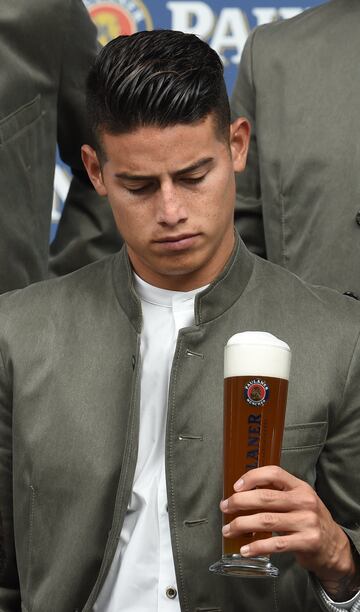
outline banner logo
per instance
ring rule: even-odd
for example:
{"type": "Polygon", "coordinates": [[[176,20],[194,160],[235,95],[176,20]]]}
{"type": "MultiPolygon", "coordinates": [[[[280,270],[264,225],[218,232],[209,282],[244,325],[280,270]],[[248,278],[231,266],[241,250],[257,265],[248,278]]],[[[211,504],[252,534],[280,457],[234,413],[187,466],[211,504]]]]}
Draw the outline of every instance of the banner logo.
{"type": "Polygon", "coordinates": [[[83,0],[89,12],[91,17],[98,29],[98,38],[101,44],[104,45],[114,38],[120,35],[129,35],[142,30],[153,30],[153,22],[149,12],[142,0],[115,0],[111,1],[99,0],[83,0]]]}

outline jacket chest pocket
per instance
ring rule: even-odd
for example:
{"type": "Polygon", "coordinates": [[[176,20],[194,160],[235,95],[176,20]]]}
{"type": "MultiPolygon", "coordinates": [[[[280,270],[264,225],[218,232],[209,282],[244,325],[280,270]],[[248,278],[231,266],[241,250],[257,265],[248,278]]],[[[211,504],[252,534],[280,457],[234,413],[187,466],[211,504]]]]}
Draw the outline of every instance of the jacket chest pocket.
{"type": "Polygon", "coordinates": [[[3,145],[10,141],[19,137],[21,133],[29,129],[34,122],[41,118],[42,114],[41,103],[41,98],[39,94],[35,98],[17,109],[12,113],[6,117],[0,120],[0,145],[3,145]]]}
{"type": "MultiPolygon", "coordinates": [[[[17,109],[12,113],[0,121],[0,178],[4,194],[12,194],[2,199],[2,206],[9,209],[4,211],[4,216],[13,219],[14,211],[16,211],[17,219],[27,219],[29,214],[29,206],[36,210],[33,222],[34,227],[39,224],[39,219],[38,182],[40,193],[43,188],[44,167],[49,163],[47,156],[48,148],[46,144],[48,139],[45,129],[44,114],[40,95],[17,109]],[[19,169],[14,173],[13,168],[19,169]]],[[[26,223],[26,234],[31,230],[26,223]]],[[[22,227],[22,223],[16,223],[17,226],[22,227]]],[[[40,201],[45,197],[41,196],[40,201]]]]}
{"type": "Polygon", "coordinates": [[[283,440],[281,459],[281,467],[301,479],[306,481],[313,487],[316,480],[316,465],[326,439],[327,431],[327,422],[312,422],[314,423],[297,424],[291,425],[285,428],[283,440]]]}

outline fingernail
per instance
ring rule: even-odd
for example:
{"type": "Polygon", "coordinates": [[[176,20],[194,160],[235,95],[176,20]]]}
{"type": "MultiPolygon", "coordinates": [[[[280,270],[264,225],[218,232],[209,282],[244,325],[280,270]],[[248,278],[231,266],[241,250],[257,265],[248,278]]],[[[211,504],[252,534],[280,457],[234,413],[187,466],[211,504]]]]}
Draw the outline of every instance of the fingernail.
{"type": "Polygon", "coordinates": [[[242,546],[240,549],[240,554],[245,557],[249,555],[250,547],[246,545],[247,546],[242,546]]]}
{"type": "Polygon", "coordinates": [[[224,535],[228,535],[230,532],[230,526],[228,525],[224,525],[222,529],[222,534],[224,535]]]}
{"type": "Polygon", "coordinates": [[[244,484],[244,480],[243,479],[239,479],[239,480],[235,482],[234,486],[234,490],[238,491],[242,488],[244,484]]]}
{"type": "Polygon", "coordinates": [[[228,508],[228,500],[226,499],[221,501],[220,506],[221,510],[226,511],[228,508]]]}

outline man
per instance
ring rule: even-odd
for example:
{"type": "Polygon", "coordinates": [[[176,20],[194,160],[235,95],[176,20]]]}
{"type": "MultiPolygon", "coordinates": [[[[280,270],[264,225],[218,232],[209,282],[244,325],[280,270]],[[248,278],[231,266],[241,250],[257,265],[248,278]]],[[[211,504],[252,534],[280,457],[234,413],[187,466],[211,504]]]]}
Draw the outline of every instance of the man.
{"type": "Polygon", "coordinates": [[[252,251],[291,270],[309,282],[325,285],[360,297],[360,232],[359,177],[360,151],[356,126],[358,119],[359,79],[358,61],[360,46],[358,31],[360,5],[357,0],[333,0],[303,13],[292,19],[263,26],[255,30],[247,40],[232,98],[233,117],[244,115],[249,119],[253,130],[247,168],[237,179],[236,225],[246,244],[252,251]]]}
{"type": "Polygon", "coordinates": [[[245,165],[250,125],[240,117],[231,124],[222,66],[217,54],[195,36],[170,31],[141,32],[109,43],[99,55],[88,81],[88,103],[97,148],[83,145],[83,159],[89,176],[100,196],[107,195],[126,246],[121,252],[61,279],[45,282],[0,299],[0,516],[2,521],[2,573],[1,571],[0,610],[153,612],[157,610],[254,612],[259,610],[287,610],[290,602],[294,612],[339,609],[332,601],[351,601],[345,607],[354,611],[358,601],[359,469],[358,469],[359,379],[359,304],[328,290],[308,287],[291,273],[251,256],[233,230],[234,170],[242,171],[245,165]],[[246,515],[232,521],[225,536],[231,538],[245,531],[277,531],[276,537],[260,541],[241,553],[250,554],[279,553],[274,561],[280,567],[280,579],[256,582],[209,574],[209,565],[218,559],[221,551],[221,513],[219,507],[222,491],[223,346],[235,332],[254,329],[269,331],[290,344],[294,353],[281,468],[265,467],[240,476],[233,496],[221,502],[221,511],[246,515]]]}
{"type": "Polygon", "coordinates": [[[1,100],[0,107],[0,293],[23,286],[48,277],[49,235],[52,203],[56,145],[58,141],[61,158],[70,166],[74,174],[57,238],[53,246],[53,270],[57,274],[83,265],[116,248],[121,242],[119,235],[114,238],[111,217],[106,204],[99,206],[99,198],[88,179],[83,167],[80,154],[80,146],[88,137],[85,115],[85,78],[98,49],[95,28],[81,0],[16,0],[3,0],[1,4],[0,21],[1,32],[0,45],[1,66],[0,79],[1,100]]]}

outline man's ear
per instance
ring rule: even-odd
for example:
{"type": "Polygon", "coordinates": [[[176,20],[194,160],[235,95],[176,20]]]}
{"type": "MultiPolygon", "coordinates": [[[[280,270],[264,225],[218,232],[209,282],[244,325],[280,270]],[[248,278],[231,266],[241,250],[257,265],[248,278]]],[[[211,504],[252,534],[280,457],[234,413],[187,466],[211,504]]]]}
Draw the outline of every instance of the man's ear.
{"type": "Polygon", "coordinates": [[[233,121],[230,127],[230,143],[232,159],[235,172],[239,172],[243,171],[246,165],[246,162],[250,139],[250,125],[247,119],[243,117],[240,117],[233,121]]]}
{"type": "Polygon", "coordinates": [[[103,196],[107,196],[107,191],[103,181],[102,169],[96,151],[89,145],[83,145],[81,148],[81,154],[83,163],[87,171],[89,177],[95,189],[99,195],[103,196]]]}

